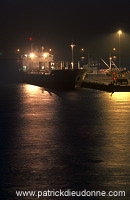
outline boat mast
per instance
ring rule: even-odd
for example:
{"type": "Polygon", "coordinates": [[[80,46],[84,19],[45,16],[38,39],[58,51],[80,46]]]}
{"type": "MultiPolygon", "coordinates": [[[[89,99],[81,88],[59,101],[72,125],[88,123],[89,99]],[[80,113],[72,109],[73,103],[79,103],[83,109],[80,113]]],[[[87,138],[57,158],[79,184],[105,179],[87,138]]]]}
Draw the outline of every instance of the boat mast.
{"type": "Polygon", "coordinates": [[[101,58],[100,58],[102,61],[109,69],[110,71],[110,66],[101,58]]]}

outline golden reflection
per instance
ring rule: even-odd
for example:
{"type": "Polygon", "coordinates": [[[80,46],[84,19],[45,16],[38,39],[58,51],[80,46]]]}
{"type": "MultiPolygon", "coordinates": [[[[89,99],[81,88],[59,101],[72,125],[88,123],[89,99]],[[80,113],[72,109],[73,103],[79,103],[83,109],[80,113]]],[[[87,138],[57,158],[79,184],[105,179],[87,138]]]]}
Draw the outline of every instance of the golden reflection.
{"type": "Polygon", "coordinates": [[[29,84],[25,84],[24,88],[26,92],[30,94],[31,95],[35,95],[39,93],[42,94],[40,93],[44,93],[44,95],[48,95],[49,94],[50,96],[50,92],[46,91],[45,89],[38,86],[33,85],[29,84]]]}
{"type": "Polygon", "coordinates": [[[117,100],[120,101],[126,101],[130,100],[130,93],[128,92],[116,92],[112,94],[112,98],[117,101],[117,100]]]}
{"type": "Polygon", "coordinates": [[[98,158],[105,161],[101,164],[104,165],[104,169],[106,169],[111,172],[111,177],[110,175],[109,180],[106,181],[109,188],[113,185],[118,187],[120,186],[124,187],[127,186],[128,179],[126,175],[127,172],[130,167],[130,163],[128,162],[130,153],[130,147],[129,143],[130,139],[130,133],[129,135],[130,126],[129,122],[130,118],[130,93],[128,92],[116,92],[112,94],[104,92],[105,93],[101,93],[100,102],[100,106],[102,106],[102,113],[100,110],[99,113],[100,113],[99,118],[101,121],[100,127],[103,133],[106,133],[104,134],[104,138],[103,151],[104,155],[101,153],[102,156],[98,158]]]}
{"type": "Polygon", "coordinates": [[[57,130],[59,126],[54,126],[57,116],[57,108],[55,104],[58,98],[54,93],[53,96],[47,91],[40,87],[28,84],[22,84],[21,87],[22,94],[21,109],[20,117],[21,117],[20,125],[18,128],[18,132],[20,136],[20,141],[19,139],[20,144],[19,147],[22,143],[23,147],[21,150],[21,156],[24,155],[24,159],[28,161],[26,163],[28,168],[33,172],[31,173],[37,173],[43,170],[46,170],[47,166],[47,161],[48,157],[53,159],[53,157],[51,157],[51,153],[49,143],[48,141],[51,141],[55,134],[59,130],[57,130]],[[40,158],[44,158],[43,160],[40,158]]]}
{"type": "Polygon", "coordinates": [[[37,93],[39,89],[39,87],[33,85],[27,84],[25,86],[26,91],[29,92],[33,93],[37,93]]]}

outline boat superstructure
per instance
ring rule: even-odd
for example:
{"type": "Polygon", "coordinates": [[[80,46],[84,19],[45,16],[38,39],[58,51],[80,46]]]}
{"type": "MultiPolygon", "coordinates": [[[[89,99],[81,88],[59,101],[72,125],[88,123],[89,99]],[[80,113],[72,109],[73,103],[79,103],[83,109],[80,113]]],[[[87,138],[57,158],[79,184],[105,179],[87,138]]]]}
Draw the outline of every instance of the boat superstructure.
{"type": "Polygon", "coordinates": [[[22,76],[22,81],[26,83],[37,85],[48,88],[57,89],[63,89],[72,90],[76,88],[74,87],[79,87],[81,82],[84,77],[85,70],[81,69],[63,68],[63,66],[62,65],[58,66],[55,65],[53,55],[49,52],[47,52],[42,49],[40,50],[36,49],[33,51],[29,52],[26,54],[22,55],[22,68],[21,72],[22,76]]]}
{"type": "Polygon", "coordinates": [[[40,50],[36,48],[35,50],[31,51],[30,51],[27,53],[22,55],[22,70],[25,72],[36,72],[34,73],[39,72],[46,73],[51,72],[52,68],[53,70],[54,64],[53,55],[49,52],[43,50],[45,49],[41,48],[40,50]]]}

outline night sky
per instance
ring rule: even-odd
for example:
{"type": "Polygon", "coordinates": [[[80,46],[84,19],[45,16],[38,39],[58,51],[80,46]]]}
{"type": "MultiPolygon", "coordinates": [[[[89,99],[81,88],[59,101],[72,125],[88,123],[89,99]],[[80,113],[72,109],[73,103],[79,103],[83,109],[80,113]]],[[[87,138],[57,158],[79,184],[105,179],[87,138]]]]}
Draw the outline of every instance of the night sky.
{"type": "Polygon", "coordinates": [[[102,0],[39,0],[36,1],[32,0],[19,0],[15,1],[9,0],[1,1],[0,10],[0,23],[1,27],[0,38],[0,52],[15,52],[16,49],[19,48],[23,51],[27,49],[29,45],[28,37],[32,37],[33,41],[36,45],[43,46],[47,49],[52,48],[57,59],[66,59],[69,55],[71,50],[69,45],[73,42],[76,46],[77,51],[81,48],[88,48],[96,54],[102,56],[106,55],[114,46],[118,46],[118,41],[117,30],[122,29],[124,33],[125,37],[122,34],[122,48],[123,53],[125,52],[124,56],[129,56],[130,52],[130,46],[130,5],[129,1],[125,0],[121,1],[113,0],[106,1],[102,0]]]}

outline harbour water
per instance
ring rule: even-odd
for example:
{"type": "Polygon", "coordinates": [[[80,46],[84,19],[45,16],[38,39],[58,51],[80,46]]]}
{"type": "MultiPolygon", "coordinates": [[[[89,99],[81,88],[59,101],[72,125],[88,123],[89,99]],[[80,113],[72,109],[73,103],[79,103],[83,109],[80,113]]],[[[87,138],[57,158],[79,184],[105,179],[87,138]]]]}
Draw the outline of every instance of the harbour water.
{"type": "Polygon", "coordinates": [[[125,191],[125,196],[97,197],[88,196],[76,197],[53,197],[49,196],[39,197],[39,199],[70,199],[93,199],[97,200],[102,199],[111,199],[130,200],[130,108],[130,93],[114,93],[112,96],[110,93],[87,89],[79,89],[73,92],[57,91],[48,91],[36,86],[25,84],[21,84],[13,83],[11,80],[7,81],[2,80],[0,87],[0,153],[0,199],[5,200],[9,200],[30,199],[28,200],[38,199],[38,197],[26,196],[17,197],[16,191],[39,191],[54,190],[52,191],[67,190],[82,191],[86,189],[88,191],[119,191],[125,191]]]}

